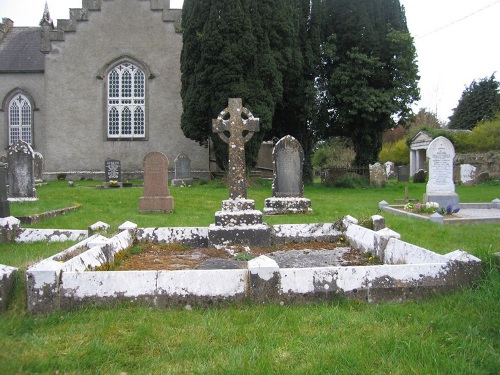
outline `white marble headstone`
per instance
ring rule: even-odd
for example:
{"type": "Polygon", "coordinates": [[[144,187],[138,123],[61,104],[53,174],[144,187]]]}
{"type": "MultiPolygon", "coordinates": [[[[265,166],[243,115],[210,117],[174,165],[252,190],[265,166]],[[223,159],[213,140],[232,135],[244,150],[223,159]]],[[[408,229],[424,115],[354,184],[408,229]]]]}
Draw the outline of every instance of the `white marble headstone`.
{"type": "Polygon", "coordinates": [[[453,180],[453,174],[455,151],[453,144],[446,138],[441,136],[434,139],[430,144],[427,150],[427,156],[429,164],[429,177],[424,198],[424,202],[438,202],[440,207],[445,207],[450,204],[454,207],[458,205],[458,197],[455,192],[455,186],[453,180]]]}

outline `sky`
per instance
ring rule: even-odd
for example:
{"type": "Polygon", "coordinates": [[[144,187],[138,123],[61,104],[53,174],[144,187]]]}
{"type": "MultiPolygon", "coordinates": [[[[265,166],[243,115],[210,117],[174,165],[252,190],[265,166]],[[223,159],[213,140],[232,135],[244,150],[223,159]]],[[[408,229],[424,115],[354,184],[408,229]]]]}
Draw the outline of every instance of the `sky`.
{"type": "MultiPolygon", "coordinates": [[[[456,106],[463,92],[474,80],[478,81],[497,72],[496,81],[500,80],[500,49],[498,43],[498,21],[500,17],[500,0],[399,0],[406,10],[407,23],[417,50],[420,79],[419,85],[422,99],[414,106],[415,112],[422,107],[436,114],[440,120],[446,122],[456,106]]],[[[8,17],[13,20],[15,26],[37,26],[42,16],[46,0],[0,0],[0,18],[8,17]]],[[[48,0],[50,15],[53,20],[69,18],[69,8],[80,8],[83,0],[48,0]]],[[[171,0],[172,7],[181,8],[183,0],[171,0]]]]}

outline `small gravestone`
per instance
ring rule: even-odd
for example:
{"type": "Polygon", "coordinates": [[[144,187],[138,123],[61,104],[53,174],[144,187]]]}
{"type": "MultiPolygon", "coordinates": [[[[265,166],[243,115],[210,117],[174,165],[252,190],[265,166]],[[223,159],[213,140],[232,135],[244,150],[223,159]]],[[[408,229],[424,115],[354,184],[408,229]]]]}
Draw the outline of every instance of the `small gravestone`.
{"type": "Polygon", "coordinates": [[[293,213],[306,213],[312,211],[310,200],[302,196],[304,191],[302,178],[304,154],[302,146],[294,137],[287,135],[279,140],[276,144],[273,150],[274,179],[272,189],[272,193],[273,197],[265,200],[264,211],[267,215],[293,213]]]}
{"type": "Polygon", "coordinates": [[[375,186],[380,187],[384,186],[387,180],[387,176],[386,173],[385,168],[382,164],[378,162],[374,164],[369,166],[370,180],[370,184],[375,186]]]}
{"type": "Polygon", "coordinates": [[[394,179],[397,177],[396,172],[395,165],[393,162],[389,161],[387,161],[384,165],[387,177],[387,179],[394,179]]]}
{"type": "Polygon", "coordinates": [[[174,202],[172,197],[168,188],[168,159],[165,154],[158,152],[150,152],[145,156],[143,161],[144,177],[144,182],[143,195],[139,200],[139,211],[144,212],[172,212],[174,208],[174,202]]]}
{"type": "Polygon", "coordinates": [[[425,183],[426,181],[427,173],[425,170],[421,169],[420,169],[414,174],[413,178],[413,182],[416,183],[425,183]]]}
{"type": "Polygon", "coordinates": [[[403,166],[398,166],[398,182],[409,182],[410,173],[408,165],[401,165],[403,166]]]}
{"type": "Polygon", "coordinates": [[[115,181],[120,182],[121,180],[121,162],[118,160],[115,160],[109,159],[105,161],[105,181],[109,183],[109,181],[115,181]]]}
{"type": "Polygon", "coordinates": [[[7,182],[7,169],[6,164],[0,163],[0,218],[10,217],[10,208],[8,198],[6,180],[7,182]]]}
{"type": "Polygon", "coordinates": [[[9,200],[37,200],[36,196],[34,170],[34,153],[30,145],[23,141],[18,141],[11,145],[7,153],[8,163],[8,170],[9,200]]]}
{"type": "Polygon", "coordinates": [[[438,203],[440,208],[446,207],[450,205],[454,208],[459,206],[459,200],[458,196],[455,192],[455,186],[453,180],[453,174],[455,151],[453,144],[446,138],[441,136],[434,139],[430,144],[427,150],[427,157],[429,160],[429,179],[426,188],[426,192],[423,197],[424,203],[430,202],[434,202],[438,203]]]}
{"type": "Polygon", "coordinates": [[[270,246],[270,227],[262,223],[262,212],[254,209],[255,205],[254,200],[247,199],[245,152],[244,144],[253,136],[254,132],[259,131],[259,119],[254,117],[252,113],[243,106],[241,98],[229,98],[228,105],[212,123],[213,132],[218,134],[223,141],[228,144],[229,152],[229,167],[228,171],[229,199],[222,202],[222,210],[215,213],[215,224],[210,225],[208,234],[209,246],[234,245],[270,246]]]}
{"type": "Polygon", "coordinates": [[[171,186],[191,186],[193,183],[191,172],[191,161],[188,155],[184,153],[180,153],[176,158],[174,162],[175,166],[175,175],[171,182],[171,186]]]}
{"type": "Polygon", "coordinates": [[[43,180],[44,166],[44,161],[43,156],[42,154],[38,152],[34,152],[34,174],[35,180],[39,181],[43,180]]]}

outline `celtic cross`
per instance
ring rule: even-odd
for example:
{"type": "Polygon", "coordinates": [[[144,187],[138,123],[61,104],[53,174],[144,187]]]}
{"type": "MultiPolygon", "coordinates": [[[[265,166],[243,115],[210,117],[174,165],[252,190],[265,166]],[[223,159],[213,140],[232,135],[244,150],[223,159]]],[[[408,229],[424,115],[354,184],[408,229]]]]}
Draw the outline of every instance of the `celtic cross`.
{"type": "Polygon", "coordinates": [[[229,169],[228,173],[229,191],[229,195],[230,199],[243,198],[247,198],[245,154],[244,144],[253,136],[254,132],[259,131],[259,118],[254,118],[252,114],[248,109],[243,107],[241,98],[229,98],[228,105],[212,123],[212,128],[214,133],[218,133],[221,139],[228,144],[229,150],[229,169]]]}

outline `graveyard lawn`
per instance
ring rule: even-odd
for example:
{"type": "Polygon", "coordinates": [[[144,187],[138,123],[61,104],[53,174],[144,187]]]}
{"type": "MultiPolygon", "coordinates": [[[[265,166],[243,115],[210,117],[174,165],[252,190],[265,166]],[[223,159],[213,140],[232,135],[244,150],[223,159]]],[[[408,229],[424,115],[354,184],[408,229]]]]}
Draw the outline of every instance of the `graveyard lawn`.
{"type": "Polygon", "coordinates": [[[315,241],[304,243],[292,243],[267,247],[259,247],[231,246],[223,248],[189,248],[176,244],[158,244],[149,242],[138,244],[124,253],[123,257],[116,259],[114,265],[103,270],[127,271],[132,270],[175,270],[198,269],[209,269],[217,267],[240,268],[246,268],[248,260],[261,255],[279,256],[277,252],[288,252],[290,258],[289,262],[300,264],[300,258],[305,255],[309,258],[314,258],[318,251],[337,252],[337,260],[326,266],[363,266],[381,264],[380,260],[372,257],[370,253],[366,254],[349,248],[346,252],[344,243],[330,243],[315,241]],[[304,250],[299,252],[291,253],[295,250],[304,250]]]}

